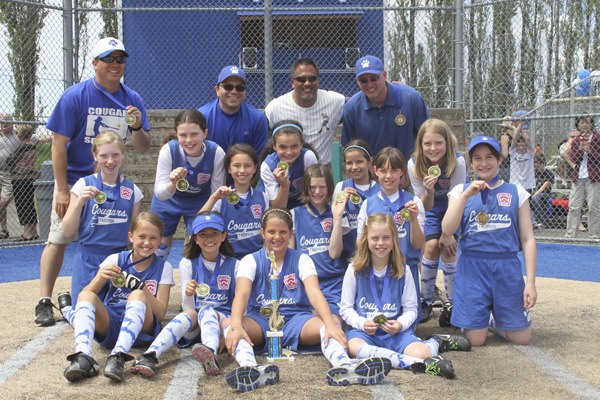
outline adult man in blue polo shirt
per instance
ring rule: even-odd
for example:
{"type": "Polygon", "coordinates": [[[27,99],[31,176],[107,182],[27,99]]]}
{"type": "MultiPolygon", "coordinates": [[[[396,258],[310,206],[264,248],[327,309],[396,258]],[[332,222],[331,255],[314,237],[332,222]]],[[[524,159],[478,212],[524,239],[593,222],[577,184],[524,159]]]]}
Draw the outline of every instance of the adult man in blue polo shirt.
{"type": "Polygon", "coordinates": [[[245,73],[241,68],[231,65],[223,68],[219,74],[217,84],[214,88],[218,98],[198,109],[206,118],[209,139],[215,142],[225,151],[234,144],[241,143],[249,144],[260,154],[268,139],[268,123],[264,113],[245,102],[247,86],[245,73]]]}
{"type": "Polygon", "coordinates": [[[380,59],[370,54],[359,59],[356,63],[356,76],[361,92],[355,94],[345,105],[343,115],[342,145],[346,145],[350,141],[357,138],[367,141],[375,154],[383,148],[391,145],[401,150],[407,161],[414,149],[416,136],[420,127],[429,117],[428,109],[420,93],[414,89],[404,84],[386,82],[387,74],[380,59]]]}

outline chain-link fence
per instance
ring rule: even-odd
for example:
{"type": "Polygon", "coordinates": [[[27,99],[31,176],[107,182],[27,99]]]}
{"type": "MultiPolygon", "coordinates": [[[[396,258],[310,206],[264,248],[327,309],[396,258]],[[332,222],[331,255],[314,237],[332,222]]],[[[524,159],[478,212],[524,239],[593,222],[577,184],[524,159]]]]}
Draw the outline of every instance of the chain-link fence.
{"type": "MultiPolygon", "coordinates": [[[[4,0],[0,5],[0,20],[3,30],[0,40],[1,112],[6,123],[2,127],[32,125],[42,141],[20,139],[37,149],[36,169],[50,157],[50,144],[43,143],[46,132],[43,126],[65,87],[93,76],[89,51],[99,37],[114,36],[124,40],[129,56],[124,82],[141,94],[149,110],[196,108],[213,100],[217,75],[223,66],[234,64],[243,66],[248,78],[247,102],[262,109],[270,99],[291,90],[289,69],[297,57],[313,57],[320,67],[320,87],[350,96],[359,90],[354,77],[354,63],[361,55],[375,54],[384,60],[390,80],[400,81],[419,89],[430,108],[464,108],[467,137],[484,131],[501,139],[503,118],[521,110],[527,125],[519,134],[511,128],[507,152],[517,152],[524,136],[526,152],[513,155],[502,165],[506,177],[534,174],[534,215],[538,237],[565,238],[569,200],[575,194],[582,223],[572,233],[588,240],[589,235],[580,233],[580,229],[592,229],[596,207],[589,194],[597,194],[597,161],[594,151],[598,137],[594,134],[590,150],[581,152],[571,146],[561,155],[559,148],[579,115],[599,115],[600,76],[584,72],[600,70],[600,29],[600,5],[596,2],[566,2],[555,0],[501,0],[479,1],[427,0],[321,0],[309,2],[294,0],[176,0],[162,3],[149,0],[75,0],[69,8],[61,0],[4,0]],[[550,175],[534,171],[542,153],[550,175]],[[537,194],[539,188],[553,176],[550,188],[537,194]],[[527,171],[516,171],[520,164],[527,165],[527,171]]],[[[11,234],[3,243],[20,238],[26,219],[19,221],[19,203],[9,202],[6,222],[0,209],[1,237],[11,234]]],[[[13,182],[13,175],[5,160],[16,151],[3,144],[1,150],[3,207],[10,191],[7,182],[13,182]]],[[[32,230],[24,230],[23,237],[36,237],[32,230]]],[[[588,148],[577,139],[580,150],[588,148]]],[[[24,190],[17,181],[17,192],[24,190]]]]}

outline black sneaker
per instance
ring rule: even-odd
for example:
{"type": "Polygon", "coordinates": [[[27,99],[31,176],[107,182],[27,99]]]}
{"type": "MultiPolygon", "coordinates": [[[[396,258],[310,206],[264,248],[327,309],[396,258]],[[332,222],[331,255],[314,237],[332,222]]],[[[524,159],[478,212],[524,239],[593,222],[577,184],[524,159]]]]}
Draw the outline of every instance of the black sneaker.
{"type": "Polygon", "coordinates": [[[267,364],[254,367],[249,366],[239,367],[231,371],[226,374],[226,381],[229,386],[240,392],[246,392],[254,390],[265,385],[272,385],[279,382],[279,369],[277,365],[273,364],[267,364]]]}
{"type": "Polygon", "coordinates": [[[443,302],[442,293],[440,289],[436,285],[434,288],[434,292],[433,296],[432,305],[433,308],[443,308],[443,302]]]}
{"type": "Polygon", "coordinates": [[[97,375],[99,371],[99,365],[92,357],[80,352],[67,356],[67,360],[71,362],[70,366],[65,369],[64,374],[65,378],[70,382],[74,382],[97,375]]]}
{"type": "Polygon", "coordinates": [[[53,314],[53,305],[50,299],[44,298],[39,301],[35,308],[35,323],[37,326],[46,327],[54,325],[56,322],[55,318],[53,314]]]}
{"type": "Polygon", "coordinates": [[[439,348],[438,352],[443,353],[449,351],[471,351],[472,346],[469,340],[465,337],[461,335],[439,334],[435,334],[431,336],[439,342],[439,348]]]}
{"type": "Polygon", "coordinates": [[[194,345],[192,349],[192,353],[196,360],[200,362],[202,365],[206,374],[210,376],[217,376],[220,372],[220,368],[216,357],[212,349],[203,344],[199,343],[194,345]]]}
{"type": "Polygon", "coordinates": [[[420,323],[425,323],[427,322],[431,319],[432,315],[432,311],[433,309],[432,305],[428,303],[424,300],[421,301],[422,315],[420,323]]]}
{"type": "Polygon", "coordinates": [[[125,353],[119,352],[119,353],[111,355],[107,358],[106,364],[104,370],[104,376],[105,376],[116,382],[122,382],[123,378],[125,362],[130,361],[135,358],[130,355],[125,353]]]}
{"type": "Polygon", "coordinates": [[[63,310],[65,307],[72,306],[72,301],[71,294],[68,292],[62,292],[64,293],[59,293],[57,297],[58,308],[61,313],[62,314],[63,314],[63,310]]]}
{"type": "Polygon", "coordinates": [[[451,361],[443,358],[443,357],[438,355],[438,356],[427,358],[422,362],[417,362],[411,365],[411,371],[416,374],[417,373],[424,373],[428,375],[440,376],[444,377],[448,379],[454,379],[456,376],[451,361]]]}
{"type": "Polygon", "coordinates": [[[443,309],[439,317],[439,326],[443,328],[450,327],[452,327],[451,321],[452,309],[453,305],[449,302],[444,302],[443,309]]]}
{"type": "Polygon", "coordinates": [[[132,373],[141,375],[145,377],[153,377],[155,374],[157,369],[156,366],[158,363],[155,352],[150,352],[141,355],[135,360],[133,364],[131,369],[132,373]]]}
{"type": "Polygon", "coordinates": [[[361,360],[355,360],[350,364],[343,365],[331,368],[327,373],[327,380],[329,385],[334,386],[347,386],[353,384],[372,385],[382,381],[391,369],[391,361],[386,358],[375,357],[361,360]]]}

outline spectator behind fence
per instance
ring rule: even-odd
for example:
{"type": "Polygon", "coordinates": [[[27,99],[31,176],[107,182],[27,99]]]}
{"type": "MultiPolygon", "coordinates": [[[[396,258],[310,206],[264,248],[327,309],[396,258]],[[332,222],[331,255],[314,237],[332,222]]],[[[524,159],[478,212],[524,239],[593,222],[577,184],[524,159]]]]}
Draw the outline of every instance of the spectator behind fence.
{"type": "Polygon", "coordinates": [[[536,190],[531,199],[532,209],[532,220],[534,229],[542,229],[547,227],[548,219],[548,203],[551,197],[550,196],[551,188],[554,181],[554,176],[552,172],[545,168],[545,155],[536,155],[534,161],[535,179],[537,184],[536,186],[536,190]]]}
{"type": "Polygon", "coordinates": [[[600,134],[594,130],[594,119],[589,116],[580,116],[575,119],[575,126],[581,134],[572,141],[569,156],[575,167],[572,176],[573,184],[569,201],[569,209],[567,217],[567,231],[564,237],[574,238],[581,219],[581,210],[585,198],[588,203],[588,229],[590,237],[594,239],[600,239],[600,134]]]}
{"type": "Polygon", "coordinates": [[[576,129],[571,129],[569,132],[567,137],[562,140],[559,144],[559,151],[560,159],[557,165],[556,174],[562,178],[570,181],[575,167],[575,163],[571,160],[569,155],[571,150],[571,146],[574,139],[580,135],[580,132],[576,129]]]}
{"type": "Polygon", "coordinates": [[[519,122],[509,148],[509,141],[506,134],[502,136],[502,155],[507,158],[510,154],[511,161],[510,166],[510,183],[516,184],[521,186],[532,193],[536,186],[535,178],[534,165],[535,150],[528,131],[523,128],[523,124],[519,122]]]}

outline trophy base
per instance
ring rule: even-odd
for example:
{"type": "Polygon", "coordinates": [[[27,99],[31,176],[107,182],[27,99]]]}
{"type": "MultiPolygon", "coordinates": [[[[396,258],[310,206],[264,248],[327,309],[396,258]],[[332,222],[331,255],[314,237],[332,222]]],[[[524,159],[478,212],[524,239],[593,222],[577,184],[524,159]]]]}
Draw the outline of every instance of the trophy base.
{"type": "Polygon", "coordinates": [[[266,334],[267,338],[269,351],[268,352],[267,361],[270,363],[279,362],[277,361],[287,360],[291,362],[296,359],[292,356],[295,353],[289,349],[283,349],[281,345],[283,336],[283,331],[268,331],[266,334]]]}

